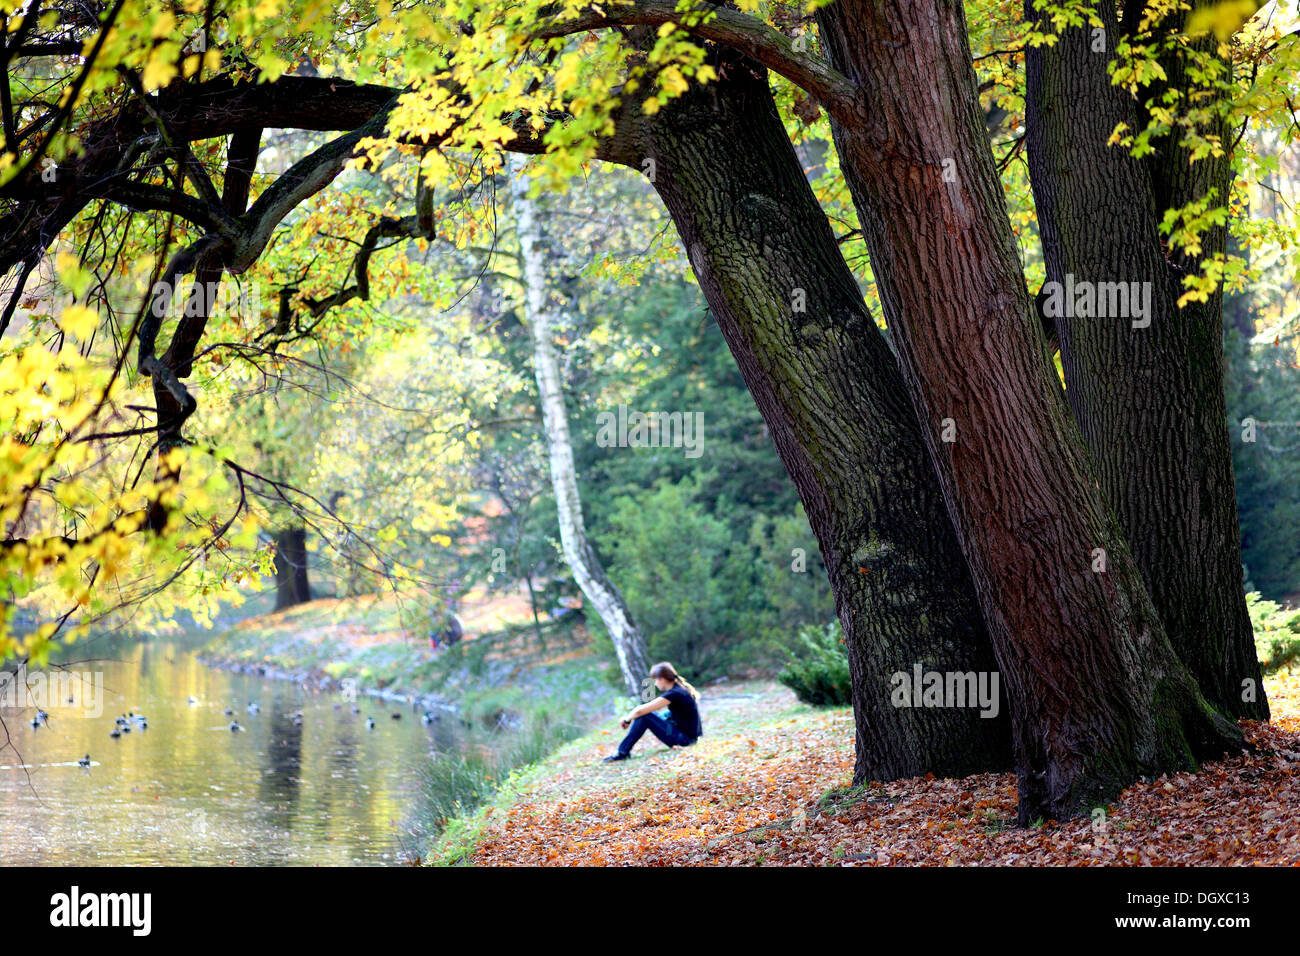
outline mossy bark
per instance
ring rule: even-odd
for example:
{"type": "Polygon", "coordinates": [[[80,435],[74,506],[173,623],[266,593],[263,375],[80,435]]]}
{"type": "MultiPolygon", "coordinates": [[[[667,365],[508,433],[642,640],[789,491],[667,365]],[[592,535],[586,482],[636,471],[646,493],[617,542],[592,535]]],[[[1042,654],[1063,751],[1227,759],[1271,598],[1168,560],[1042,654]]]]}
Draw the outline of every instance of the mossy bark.
{"type": "Polygon", "coordinates": [[[1240,731],[1209,707],[1169,641],[1052,374],[1031,296],[1027,292],[979,105],[962,4],[954,0],[842,0],[816,13],[831,64],[858,86],[857,101],[832,115],[833,135],[869,248],[886,318],[985,616],[1012,706],[1021,821],[1078,815],[1142,776],[1179,770],[1241,746],[1240,731]],[[942,441],[945,419],[955,423],[957,442],[942,441]]]}
{"type": "MultiPolygon", "coordinates": [[[[1148,315],[1064,316],[1055,318],[1068,399],[1107,497],[1114,507],[1170,641],[1209,701],[1228,715],[1267,720],[1268,710],[1243,591],[1240,539],[1225,405],[1221,291],[1205,302],[1178,307],[1184,276],[1200,268],[1200,258],[1166,254],[1158,226],[1165,210],[1205,197],[1212,190],[1225,202],[1231,174],[1227,155],[1193,162],[1174,136],[1160,142],[1160,151],[1148,162],[1133,158],[1125,147],[1107,145],[1117,123],[1140,129],[1146,122],[1132,96],[1111,84],[1107,68],[1122,30],[1112,4],[1098,4],[1104,35],[1080,27],[1065,30],[1055,45],[1026,49],[1028,159],[1049,281],[1084,283],[1145,283],[1150,292],[1148,315]]],[[[1203,238],[1204,256],[1225,250],[1225,229],[1215,226],[1203,238]]],[[[1167,63],[1171,84],[1180,82],[1182,62],[1167,63]]]]}
{"type": "Polygon", "coordinates": [[[920,663],[925,670],[989,672],[996,668],[988,633],[894,356],[868,310],[780,121],[763,69],[734,54],[716,61],[720,79],[674,100],[654,117],[633,117],[619,126],[628,164],[640,170],[653,158],[654,184],[673,218],[705,295],[800,494],[829,573],[849,654],[857,739],[854,781],[885,780],[925,773],[956,776],[1010,767],[1010,730],[1005,700],[994,717],[981,717],[978,708],[899,708],[890,703],[890,676],[920,663]]]}

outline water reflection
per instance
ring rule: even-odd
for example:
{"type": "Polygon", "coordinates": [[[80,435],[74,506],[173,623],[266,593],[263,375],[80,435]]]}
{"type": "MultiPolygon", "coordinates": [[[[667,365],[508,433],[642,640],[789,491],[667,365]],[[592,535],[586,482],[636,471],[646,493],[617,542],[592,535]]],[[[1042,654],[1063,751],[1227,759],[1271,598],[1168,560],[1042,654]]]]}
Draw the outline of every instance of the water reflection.
{"type": "Polygon", "coordinates": [[[115,651],[116,660],[75,665],[103,673],[103,714],[94,718],[65,702],[49,707],[49,726],[30,727],[34,709],[0,708],[12,744],[0,758],[0,864],[168,864],[380,864],[400,862],[410,843],[404,823],[419,786],[418,768],[433,750],[455,747],[454,719],[423,727],[414,708],[360,698],[360,714],[335,694],[317,694],[292,684],[208,669],[177,644],[139,643],[115,651]],[[110,738],[116,716],[130,712],[147,715],[148,727],[110,738]],[[92,767],[80,768],[76,760],[89,752],[92,767]],[[228,730],[232,718],[245,729],[241,734],[228,730]],[[247,710],[250,700],[260,705],[257,714],[247,710]],[[374,716],[375,728],[366,729],[366,716],[374,716]]]}

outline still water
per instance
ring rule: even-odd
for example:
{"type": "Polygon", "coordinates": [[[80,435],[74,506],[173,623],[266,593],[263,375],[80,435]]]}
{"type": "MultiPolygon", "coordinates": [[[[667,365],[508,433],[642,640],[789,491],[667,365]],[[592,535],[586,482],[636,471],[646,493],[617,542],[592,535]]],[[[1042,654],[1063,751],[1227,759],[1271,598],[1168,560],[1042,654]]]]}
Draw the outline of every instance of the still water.
{"type": "Polygon", "coordinates": [[[0,865],[392,865],[410,859],[416,849],[407,821],[418,795],[421,768],[438,749],[454,746],[453,716],[425,727],[413,707],[360,696],[354,705],[340,694],[308,691],[295,683],[235,674],[205,666],[179,645],[150,642],[120,646],[106,659],[67,664],[71,670],[103,674],[102,715],[87,715],[90,688],[73,688],[74,704],[47,706],[48,726],[30,727],[36,709],[1,708],[0,743],[7,733],[12,745],[0,752],[0,865]],[[144,714],[148,725],[110,738],[118,714],[144,714]],[[92,765],[77,766],[87,753],[92,765]],[[231,732],[232,719],[245,730],[231,732]]]}

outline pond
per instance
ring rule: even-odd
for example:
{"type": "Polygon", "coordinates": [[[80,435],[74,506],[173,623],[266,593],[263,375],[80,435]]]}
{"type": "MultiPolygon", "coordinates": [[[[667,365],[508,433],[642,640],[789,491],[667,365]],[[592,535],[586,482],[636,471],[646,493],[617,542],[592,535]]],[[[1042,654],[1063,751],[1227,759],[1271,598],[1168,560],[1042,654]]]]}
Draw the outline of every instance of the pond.
{"type": "MultiPolygon", "coordinates": [[[[87,649],[67,669],[97,675],[62,689],[62,698],[45,706],[49,722],[33,729],[36,707],[0,707],[10,745],[0,753],[0,865],[390,865],[408,861],[417,851],[408,820],[419,796],[421,771],[433,755],[456,745],[458,720],[448,714],[425,726],[419,709],[362,695],[354,703],[338,692],[316,692],[291,682],[232,673],[204,666],[183,645],[150,641],[87,649]],[[111,738],[117,716],[142,713],[148,723],[111,738]],[[88,753],[90,766],[77,763],[88,753]]],[[[51,670],[25,676],[34,693],[40,679],[52,690],[51,670]]]]}

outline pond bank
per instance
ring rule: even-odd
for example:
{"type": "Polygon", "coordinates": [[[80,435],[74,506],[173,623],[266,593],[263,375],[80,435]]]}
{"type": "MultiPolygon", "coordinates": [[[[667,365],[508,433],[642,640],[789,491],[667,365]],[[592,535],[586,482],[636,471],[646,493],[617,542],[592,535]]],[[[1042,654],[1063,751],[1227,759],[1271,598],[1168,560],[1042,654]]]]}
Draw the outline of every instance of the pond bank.
{"type": "Polygon", "coordinates": [[[207,666],[243,675],[293,683],[312,691],[348,693],[349,689],[359,696],[373,697],[393,703],[408,704],[413,707],[455,713],[460,709],[455,702],[433,693],[420,693],[410,689],[377,687],[363,685],[348,677],[335,678],[320,670],[312,668],[289,670],[275,665],[228,659],[212,652],[199,652],[195,657],[207,666]]]}
{"type": "Polygon", "coordinates": [[[598,656],[584,627],[576,624],[552,625],[544,629],[542,643],[532,629],[508,627],[494,633],[472,634],[453,646],[435,650],[401,626],[400,608],[384,596],[314,601],[283,611],[248,619],[222,633],[200,649],[197,657],[209,666],[262,677],[299,683],[317,690],[342,691],[349,680],[359,695],[475,717],[530,710],[533,700],[563,698],[577,715],[593,716],[617,705],[618,689],[609,679],[610,666],[598,656]]]}
{"type": "Polygon", "coordinates": [[[346,680],[360,697],[452,715],[462,737],[457,747],[434,754],[416,775],[419,792],[411,833],[423,846],[437,837],[450,820],[473,811],[519,768],[538,762],[568,741],[628,708],[616,683],[618,670],[598,651],[582,624],[572,620],[543,628],[540,637],[534,628],[508,627],[490,634],[470,634],[453,646],[436,651],[401,628],[399,616],[383,600],[319,601],[243,621],[203,646],[197,657],[210,667],[299,685],[310,691],[344,692],[346,680]]]}

